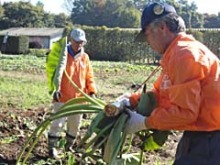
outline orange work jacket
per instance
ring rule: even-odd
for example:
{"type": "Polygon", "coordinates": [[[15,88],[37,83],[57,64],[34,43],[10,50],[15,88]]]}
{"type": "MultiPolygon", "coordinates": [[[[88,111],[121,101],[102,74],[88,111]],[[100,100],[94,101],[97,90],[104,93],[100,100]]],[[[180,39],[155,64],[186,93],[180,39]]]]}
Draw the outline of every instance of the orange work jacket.
{"type": "Polygon", "coordinates": [[[160,75],[154,84],[154,90],[157,96],[159,106],[154,109],[147,121],[150,127],[161,130],[180,130],[203,131],[209,131],[220,130],[220,61],[208,48],[201,43],[197,41],[190,35],[181,32],[170,45],[164,54],[161,61],[162,71],[160,75]]]}
{"type": "MultiPolygon", "coordinates": [[[[95,85],[93,74],[93,70],[91,65],[90,62],[89,57],[84,51],[81,55],[75,58],[73,58],[69,53],[67,56],[66,66],[66,70],[68,74],[74,83],[82,90],[86,93],[88,94],[93,93],[97,93],[97,91],[95,85]]],[[[63,74],[61,82],[61,86],[60,91],[62,95],[60,99],[61,102],[65,102],[73,98],[81,96],[80,92],[77,91],[68,79],[64,73],[63,74]]]]}

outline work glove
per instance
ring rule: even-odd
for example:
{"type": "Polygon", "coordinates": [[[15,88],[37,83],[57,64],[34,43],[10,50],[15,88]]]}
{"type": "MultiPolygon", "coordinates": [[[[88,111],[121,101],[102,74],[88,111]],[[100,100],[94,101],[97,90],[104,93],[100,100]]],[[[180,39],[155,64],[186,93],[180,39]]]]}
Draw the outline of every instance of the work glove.
{"type": "Polygon", "coordinates": [[[91,96],[89,97],[96,98],[96,95],[92,92],[91,91],[89,95],[91,96]]]}
{"type": "Polygon", "coordinates": [[[131,109],[126,109],[126,111],[129,115],[130,117],[127,123],[125,128],[125,132],[129,134],[139,132],[139,131],[148,129],[145,122],[146,117],[142,115],[137,113],[137,112],[129,110],[131,109]]]}
{"type": "Polygon", "coordinates": [[[60,101],[61,94],[60,91],[55,91],[53,94],[53,100],[57,102],[61,102],[60,101]]]}

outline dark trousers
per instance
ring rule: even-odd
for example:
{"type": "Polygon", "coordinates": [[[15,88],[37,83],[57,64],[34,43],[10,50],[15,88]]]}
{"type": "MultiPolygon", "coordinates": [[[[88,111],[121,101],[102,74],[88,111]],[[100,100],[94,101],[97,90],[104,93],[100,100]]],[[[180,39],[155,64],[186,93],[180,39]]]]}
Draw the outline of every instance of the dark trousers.
{"type": "Polygon", "coordinates": [[[177,147],[177,149],[175,157],[174,165],[220,165],[220,131],[204,132],[189,131],[185,131],[177,147]]]}

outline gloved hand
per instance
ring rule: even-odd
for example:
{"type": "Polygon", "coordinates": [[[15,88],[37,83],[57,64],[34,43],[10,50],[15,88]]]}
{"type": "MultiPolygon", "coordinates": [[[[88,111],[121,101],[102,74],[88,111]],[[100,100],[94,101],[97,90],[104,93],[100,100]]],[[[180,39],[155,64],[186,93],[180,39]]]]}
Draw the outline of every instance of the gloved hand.
{"type": "Polygon", "coordinates": [[[91,94],[90,97],[95,98],[96,98],[96,95],[95,94],[91,94]]]}
{"type": "Polygon", "coordinates": [[[96,98],[96,96],[94,92],[90,92],[89,95],[90,97],[95,98],[96,98]]]}
{"type": "Polygon", "coordinates": [[[129,110],[131,109],[126,109],[126,111],[129,115],[130,117],[127,123],[125,130],[125,132],[129,134],[138,132],[139,131],[148,129],[145,122],[146,117],[141,115],[142,114],[139,114],[136,112],[129,110]]]}
{"type": "Polygon", "coordinates": [[[55,91],[53,94],[53,100],[57,102],[61,102],[60,101],[61,94],[60,91],[55,91]]]}

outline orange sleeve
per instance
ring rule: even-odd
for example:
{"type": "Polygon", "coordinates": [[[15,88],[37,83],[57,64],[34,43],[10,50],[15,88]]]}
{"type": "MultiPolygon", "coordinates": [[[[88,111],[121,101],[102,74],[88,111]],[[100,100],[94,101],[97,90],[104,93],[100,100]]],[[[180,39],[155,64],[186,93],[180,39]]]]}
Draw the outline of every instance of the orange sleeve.
{"type": "Polygon", "coordinates": [[[93,69],[89,59],[89,57],[87,54],[86,58],[87,56],[86,60],[87,60],[86,64],[87,62],[86,68],[87,66],[86,79],[86,90],[89,95],[91,93],[96,94],[97,92],[97,91],[94,79],[93,69]]]}
{"type": "MultiPolygon", "coordinates": [[[[151,115],[148,119],[148,125],[152,128],[163,130],[168,130],[172,129],[181,130],[195,130],[196,125],[191,125],[191,123],[195,123],[199,114],[201,98],[201,86],[200,81],[204,76],[207,70],[207,68],[200,63],[195,61],[192,55],[185,55],[174,62],[176,63],[170,66],[169,75],[172,82],[171,88],[163,89],[159,90],[159,106],[153,111],[151,115]]],[[[156,84],[158,86],[160,85],[156,84]]]]}
{"type": "MultiPolygon", "coordinates": [[[[169,94],[170,100],[159,99],[160,103],[160,106],[156,108],[148,119],[149,125],[153,128],[163,130],[175,129],[180,130],[185,129],[184,127],[189,124],[194,122],[197,118],[199,113],[200,100],[200,83],[197,81],[194,81],[183,84],[174,86],[169,89],[169,94]]],[[[191,129],[193,128],[189,128],[187,129],[191,129]]]]}

